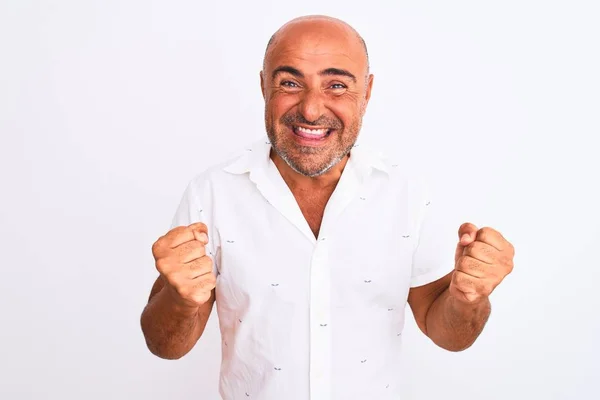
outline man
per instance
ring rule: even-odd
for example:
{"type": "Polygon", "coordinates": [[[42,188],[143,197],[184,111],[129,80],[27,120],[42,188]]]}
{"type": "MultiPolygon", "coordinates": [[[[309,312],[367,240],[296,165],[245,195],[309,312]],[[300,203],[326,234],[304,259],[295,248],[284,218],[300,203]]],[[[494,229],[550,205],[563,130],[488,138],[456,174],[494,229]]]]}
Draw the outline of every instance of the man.
{"type": "Polygon", "coordinates": [[[268,46],[260,78],[265,107],[266,138],[235,159],[208,169],[189,184],[174,218],[172,229],[152,245],[159,274],[141,321],[148,348],[159,357],[176,360],[190,351],[202,334],[216,300],[222,340],[221,395],[224,399],[399,399],[399,355],[406,302],[410,305],[419,328],[437,345],[452,352],[466,349],[477,339],[490,313],[489,295],[513,268],[513,246],[497,231],[465,223],[458,228],[458,239],[447,252],[433,213],[434,205],[422,183],[376,155],[355,146],[373,86],[365,44],[356,31],[342,21],[320,15],[295,19],[276,32],[268,46]]]}

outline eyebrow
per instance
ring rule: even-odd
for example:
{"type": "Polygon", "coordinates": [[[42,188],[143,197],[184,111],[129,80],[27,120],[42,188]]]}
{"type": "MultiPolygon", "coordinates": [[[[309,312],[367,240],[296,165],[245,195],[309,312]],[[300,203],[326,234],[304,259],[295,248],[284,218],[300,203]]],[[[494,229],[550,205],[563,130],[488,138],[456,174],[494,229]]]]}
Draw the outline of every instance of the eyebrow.
{"type": "MultiPolygon", "coordinates": [[[[328,68],[319,72],[319,76],[344,76],[349,78],[356,83],[357,79],[353,74],[346,70],[338,68],[328,68]]],[[[296,68],[286,65],[275,68],[272,74],[272,79],[275,79],[278,74],[286,72],[298,78],[304,78],[304,74],[296,68]]]]}

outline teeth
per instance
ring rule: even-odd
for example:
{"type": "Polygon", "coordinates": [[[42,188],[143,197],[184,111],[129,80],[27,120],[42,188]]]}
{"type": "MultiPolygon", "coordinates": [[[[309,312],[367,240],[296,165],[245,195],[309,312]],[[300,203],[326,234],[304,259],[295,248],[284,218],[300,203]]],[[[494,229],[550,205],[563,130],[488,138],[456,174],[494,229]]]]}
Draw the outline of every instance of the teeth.
{"type": "Polygon", "coordinates": [[[327,133],[328,129],[309,129],[301,127],[296,127],[296,129],[300,132],[313,135],[323,135],[327,133]]]}

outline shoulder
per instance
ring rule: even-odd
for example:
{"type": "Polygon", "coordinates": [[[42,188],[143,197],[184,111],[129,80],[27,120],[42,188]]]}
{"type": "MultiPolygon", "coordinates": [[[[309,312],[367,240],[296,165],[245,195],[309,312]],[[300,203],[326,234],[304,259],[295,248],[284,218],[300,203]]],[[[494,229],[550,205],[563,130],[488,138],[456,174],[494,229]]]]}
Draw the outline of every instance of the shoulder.
{"type": "Polygon", "coordinates": [[[431,177],[424,166],[414,162],[409,162],[400,154],[391,150],[384,150],[373,147],[364,147],[361,151],[361,157],[364,157],[375,169],[380,177],[384,178],[386,183],[389,187],[400,191],[427,197],[431,195],[433,190],[431,177]]]}
{"type": "Polygon", "coordinates": [[[259,140],[261,141],[256,140],[245,144],[234,146],[234,149],[220,161],[210,165],[190,178],[189,183],[189,187],[193,190],[204,190],[214,186],[225,185],[236,182],[236,176],[241,176],[249,170],[256,157],[257,147],[260,143],[264,143],[264,139],[259,140]]]}

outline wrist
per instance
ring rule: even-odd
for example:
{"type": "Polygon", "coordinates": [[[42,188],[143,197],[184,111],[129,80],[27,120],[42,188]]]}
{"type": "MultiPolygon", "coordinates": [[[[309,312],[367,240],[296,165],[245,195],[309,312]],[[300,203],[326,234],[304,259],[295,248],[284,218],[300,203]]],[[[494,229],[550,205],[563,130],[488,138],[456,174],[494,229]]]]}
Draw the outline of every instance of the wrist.
{"type": "Polygon", "coordinates": [[[453,309],[457,311],[474,310],[482,309],[490,307],[490,301],[488,296],[481,296],[476,299],[472,300],[466,300],[463,295],[456,295],[451,291],[447,288],[448,294],[448,298],[450,305],[453,309]]]}
{"type": "Polygon", "coordinates": [[[199,305],[188,301],[180,296],[177,292],[175,288],[168,284],[164,288],[165,296],[175,314],[179,315],[183,317],[191,317],[197,314],[199,309],[199,305]]]}

